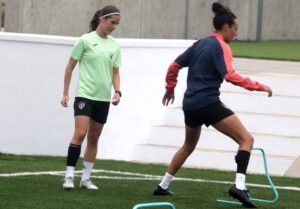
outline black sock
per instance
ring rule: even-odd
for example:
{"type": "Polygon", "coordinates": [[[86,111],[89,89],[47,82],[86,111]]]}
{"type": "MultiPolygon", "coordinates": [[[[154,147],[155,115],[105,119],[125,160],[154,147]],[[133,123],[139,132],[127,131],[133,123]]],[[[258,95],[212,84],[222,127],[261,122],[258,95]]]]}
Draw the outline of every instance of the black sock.
{"type": "Polygon", "coordinates": [[[237,173],[247,174],[246,173],[250,157],[250,152],[243,150],[239,150],[236,156],[235,155],[235,160],[237,164],[237,173]]]}
{"type": "Polygon", "coordinates": [[[75,167],[80,155],[81,151],[81,145],[70,144],[68,149],[67,162],[67,166],[71,166],[75,167]]]}

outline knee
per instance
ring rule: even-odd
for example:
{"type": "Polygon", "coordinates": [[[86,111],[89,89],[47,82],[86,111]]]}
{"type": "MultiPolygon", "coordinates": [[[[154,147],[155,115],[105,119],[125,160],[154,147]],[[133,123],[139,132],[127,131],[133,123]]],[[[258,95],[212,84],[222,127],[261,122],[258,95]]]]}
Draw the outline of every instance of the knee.
{"type": "Polygon", "coordinates": [[[185,153],[190,154],[194,151],[195,147],[196,146],[189,145],[185,145],[187,144],[183,145],[183,151],[184,149],[185,153]]]}
{"type": "Polygon", "coordinates": [[[88,139],[87,144],[89,147],[97,147],[98,145],[98,139],[88,139]]]}
{"type": "Polygon", "coordinates": [[[89,132],[88,135],[88,145],[92,146],[96,146],[98,145],[98,141],[100,136],[100,132],[89,132]]]}
{"type": "Polygon", "coordinates": [[[248,142],[251,147],[253,147],[254,141],[254,137],[250,134],[248,138],[248,142]]]}
{"type": "Polygon", "coordinates": [[[82,142],[84,139],[86,135],[86,131],[80,130],[75,130],[74,137],[73,136],[74,140],[75,140],[82,143],[82,142]]]}
{"type": "Polygon", "coordinates": [[[94,132],[89,132],[88,134],[88,138],[94,140],[92,141],[97,140],[98,140],[98,139],[100,136],[100,132],[96,131],[92,131],[94,132]]]}
{"type": "Polygon", "coordinates": [[[242,144],[239,145],[244,145],[246,147],[250,150],[251,150],[254,144],[254,137],[250,134],[246,135],[248,136],[243,137],[243,140],[240,140],[244,143],[242,144]]]}

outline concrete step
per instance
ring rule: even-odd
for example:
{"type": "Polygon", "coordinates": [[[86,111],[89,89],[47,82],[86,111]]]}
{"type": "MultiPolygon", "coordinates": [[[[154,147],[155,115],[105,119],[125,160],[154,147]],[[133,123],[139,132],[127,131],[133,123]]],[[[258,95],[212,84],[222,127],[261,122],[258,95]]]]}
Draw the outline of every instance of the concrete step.
{"type": "MultiPolygon", "coordinates": [[[[300,97],[300,93],[298,90],[300,87],[300,75],[298,71],[298,74],[278,74],[274,73],[260,74],[248,71],[249,74],[247,74],[247,71],[241,71],[240,74],[244,76],[248,76],[253,80],[258,81],[262,83],[270,86],[273,92],[274,97],[279,96],[281,96],[300,97]]],[[[239,87],[225,81],[222,85],[221,90],[221,91],[230,92],[240,92],[248,94],[252,92],[239,87]]],[[[259,92],[253,91],[253,94],[259,94],[266,95],[266,93],[259,92]]]]}
{"type": "MultiPolygon", "coordinates": [[[[294,116],[288,116],[265,114],[259,114],[248,112],[236,112],[236,113],[249,132],[254,133],[258,133],[270,135],[278,135],[288,137],[296,138],[300,138],[300,117],[294,116]]],[[[165,114],[160,119],[156,121],[154,125],[158,125],[179,126],[184,127],[184,116],[181,108],[177,107],[173,107],[166,109],[165,114]]]]}
{"type": "Polygon", "coordinates": [[[288,169],[285,173],[284,176],[293,177],[300,177],[300,154],[293,163],[288,169]]]}
{"type": "MultiPolygon", "coordinates": [[[[299,154],[300,138],[295,138],[278,135],[269,135],[257,133],[252,133],[255,139],[255,142],[254,146],[264,148],[266,152],[273,155],[293,157],[297,157],[299,154]],[[272,144],[272,146],[269,145],[272,144]]],[[[147,143],[159,146],[175,146],[179,147],[184,143],[185,135],[185,128],[180,126],[177,127],[173,126],[152,126],[149,137],[147,143]]],[[[225,151],[237,151],[238,146],[235,142],[228,137],[212,128],[207,128],[203,127],[202,130],[201,136],[198,143],[197,148],[204,149],[213,149],[225,151]]]]}
{"type": "Polygon", "coordinates": [[[261,75],[268,75],[268,77],[272,76],[282,78],[289,76],[295,79],[296,78],[300,79],[300,62],[286,61],[266,60],[258,59],[236,58],[235,58],[233,63],[234,69],[238,69],[238,71],[250,72],[254,74],[261,75]]]}
{"type": "MultiPolygon", "coordinates": [[[[236,164],[234,159],[236,152],[230,151],[217,150],[203,149],[196,149],[190,156],[185,163],[184,166],[189,167],[203,168],[212,169],[227,170],[236,171],[236,164]]],[[[153,163],[158,163],[169,164],[173,156],[178,149],[178,147],[174,146],[160,146],[148,144],[139,144],[141,145],[136,145],[133,151],[132,159],[133,161],[153,163]]],[[[291,165],[296,158],[290,157],[282,157],[278,156],[270,155],[266,152],[267,158],[268,170],[271,175],[277,175],[282,176],[285,172],[291,165]]],[[[264,168],[263,159],[261,155],[258,151],[253,151],[250,162],[248,168],[248,173],[255,173],[264,174],[264,168]]]]}
{"type": "Polygon", "coordinates": [[[284,117],[288,116],[300,118],[300,103],[300,97],[287,97],[283,96],[279,97],[278,96],[274,96],[270,98],[266,97],[266,94],[249,92],[249,94],[242,93],[236,92],[237,93],[231,92],[227,92],[221,95],[221,99],[229,108],[238,113],[241,112],[247,112],[256,114],[267,115],[271,115],[284,117]]]}

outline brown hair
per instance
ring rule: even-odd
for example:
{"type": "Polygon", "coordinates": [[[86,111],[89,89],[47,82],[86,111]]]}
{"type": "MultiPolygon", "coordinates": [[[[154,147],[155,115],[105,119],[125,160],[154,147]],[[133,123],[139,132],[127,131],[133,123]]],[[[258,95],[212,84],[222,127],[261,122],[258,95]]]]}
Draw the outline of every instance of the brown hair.
{"type": "MultiPolygon", "coordinates": [[[[100,22],[100,17],[101,17],[108,14],[118,12],[118,13],[120,12],[119,9],[114,6],[110,5],[106,6],[100,10],[96,11],[96,12],[93,17],[89,24],[89,26],[90,32],[96,30],[100,22]]],[[[103,18],[105,19],[109,18],[112,16],[110,15],[105,17],[103,18]]]]}

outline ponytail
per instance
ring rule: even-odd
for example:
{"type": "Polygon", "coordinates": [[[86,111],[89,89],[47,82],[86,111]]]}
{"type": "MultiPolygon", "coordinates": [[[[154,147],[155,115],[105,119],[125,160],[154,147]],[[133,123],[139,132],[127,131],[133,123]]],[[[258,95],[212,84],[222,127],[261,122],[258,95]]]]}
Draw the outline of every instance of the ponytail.
{"type": "Polygon", "coordinates": [[[100,21],[101,11],[102,10],[98,10],[94,15],[91,21],[90,22],[89,27],[90,31],[88,32],[94,31],[96,30],[98,26],[100,21]]]}

